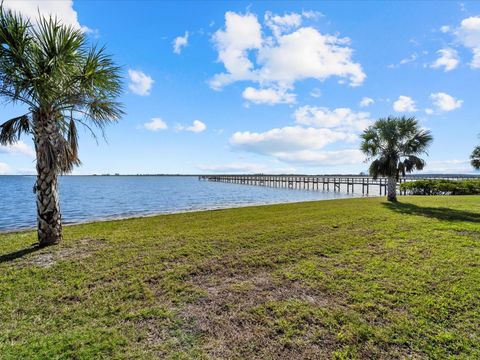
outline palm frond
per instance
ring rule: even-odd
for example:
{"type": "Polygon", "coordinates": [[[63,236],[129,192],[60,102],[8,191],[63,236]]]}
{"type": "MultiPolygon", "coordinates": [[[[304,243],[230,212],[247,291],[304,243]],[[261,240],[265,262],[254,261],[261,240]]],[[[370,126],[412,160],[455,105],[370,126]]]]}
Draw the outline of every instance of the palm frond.
{"type": "Polygon", "coordinates": [[[16,142],[22,133],[35,129],[35,141],[41,141],[43,145],[39,147],[39,152],[49,167],[66,173],[81,162],[78,157],[78,136],[77,125],[83,125],[94,134],[93,128],[99,128],[103,136],[105,126],[120,119],[124,113],[122,106],[118,99],[122,92],[122,81],[121,70],[102,47],[88,46],[86,37],[81,30],[63,24],[55,17],[44,17],[40,16],[35,26],[16,13],[5,9],[0,2],[0,97],[9,102],[22,102],[27,105],[31,112],[31,123],[25,116],[10,120],[2,125],[0,142],[16,142]],[[46,132],[41,131],[43,127],[49,127],[46,132]]]}
{"type": "Polygon", "coordinates": [[[30,132],[30,121],[27,115],[23,115],[9,120],[0,125],[0,145],[6,145],[14,143],[20,140],[22,134],[30,132]]]}
{"type": "Polygon", "coordinates": [[[32,26],[28,19],[25,19],[18,14],[6,9],[0,3],[0,94],[7,102],[15,102],[20,101],[25,103],[30,106],[34,105],[31,95],[31,90],[32,80],[35,78],[33,66],[31,59],[31,51],[33,40],[31,33],[32,26]]]}

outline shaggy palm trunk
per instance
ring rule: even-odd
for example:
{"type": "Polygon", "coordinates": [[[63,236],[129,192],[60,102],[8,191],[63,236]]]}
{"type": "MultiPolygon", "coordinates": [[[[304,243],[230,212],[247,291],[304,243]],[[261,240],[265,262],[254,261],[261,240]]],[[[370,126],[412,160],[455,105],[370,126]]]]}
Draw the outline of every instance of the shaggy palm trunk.
{"type": "Polygon", "coordinates": [[[396,186],[396,178],[394,177],[388,177],[387,188],[387,197],[388,201],[396,202],[397,201],[396,186]]]}
{"type": "Polygon", "coordinates": [[[58,187],[58,174],[54,150],[58,136],[57,126],[54,120],[50,119],[46,116],[38,115],[35,120],[35,132],[34,136],[37,160],[37,180],[34,188],[37,198],[37,211],[38,239],[40,246],[46,246],[59,243],[62,239],[62,231],[61,216],[59,204],[58,187]]]}

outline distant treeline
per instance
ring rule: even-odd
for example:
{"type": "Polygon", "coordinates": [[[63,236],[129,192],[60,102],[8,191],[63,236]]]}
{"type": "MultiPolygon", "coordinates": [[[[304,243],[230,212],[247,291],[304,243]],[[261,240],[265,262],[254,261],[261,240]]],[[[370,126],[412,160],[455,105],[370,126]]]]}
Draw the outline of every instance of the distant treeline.
{"type": "Polygon", "coordinates": [[[475,195],[480,194],[480,179],[456,180],[434,179],[423,180],[419,180],[402,183],[400,187],[401,191],[406,190],[409,194],[416,195],[475,195]]]}

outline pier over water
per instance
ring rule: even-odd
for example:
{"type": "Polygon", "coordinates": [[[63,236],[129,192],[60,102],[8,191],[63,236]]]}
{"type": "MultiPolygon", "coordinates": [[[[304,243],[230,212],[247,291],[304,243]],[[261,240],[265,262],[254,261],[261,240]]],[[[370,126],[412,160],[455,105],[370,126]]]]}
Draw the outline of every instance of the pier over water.
{"type": "MultiPolygon", "coordinates": [[[[375,178],[363,175],[268,175],[260,174],[258,175],[200,175],[199,180],[261,186],[296,189],[303,190],[314,190],[352,193],[360,193],[364,195],[376,194],[381,195],[386,195],[388,179],[383,177],[375,178]]],[[[405,177],[401,177],[397,183],[397,191],[399,191],[400,184],[405,182],[426,179],[446,179],[451,180],[478,179],[480,176],[472,175],[410,175],[405,177]]],[[[407,194],[404,189],[403,194],[407,194]]]]}

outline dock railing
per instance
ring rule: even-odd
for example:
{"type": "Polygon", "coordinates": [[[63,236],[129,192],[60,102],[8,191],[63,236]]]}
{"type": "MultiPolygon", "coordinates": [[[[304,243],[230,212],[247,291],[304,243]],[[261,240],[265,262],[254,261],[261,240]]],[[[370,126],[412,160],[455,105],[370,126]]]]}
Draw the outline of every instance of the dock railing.
{"type": "MultiPolygon", "coordinates": [[[[352,193],[361,191],[362,195],[370,195],[372,191],[378,190],[378,195],[386,195],[388,179],[383,177],[375,179],[369,176],[361,175],[266,175],[262,174],[254,175],[226,175],[200,175],[199,180],[261,186],[296,189],[309,190],[316,190],[340,192],[352,193]]],[[[399,179],[397,183],[397,189],[400,189],[400,184],[405,182],[423,179],[441,179],[458,180],[475,178],[480,180],[480,176],[472,175],[410,175],[399,179]]],[[[403,194],[406,194],[404,189],[403,194]]]]}

